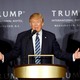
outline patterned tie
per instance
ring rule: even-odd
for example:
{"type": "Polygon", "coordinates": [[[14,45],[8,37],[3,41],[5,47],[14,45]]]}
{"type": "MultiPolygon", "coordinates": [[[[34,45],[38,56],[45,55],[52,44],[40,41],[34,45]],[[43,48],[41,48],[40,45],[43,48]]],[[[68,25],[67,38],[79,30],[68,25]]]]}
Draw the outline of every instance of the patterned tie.
{"type": "MultiPolygon", "coordinates": [[[[41,54],[40,45],[40,40],[38,34],[39,36],[38,32],[36,35],[35,46],[35,53],[36,55],[40,55],[41,54]]],[[[41,64],[41,61],[40,56],[35,56],[35,63],[37,64],[41,64]]]]}

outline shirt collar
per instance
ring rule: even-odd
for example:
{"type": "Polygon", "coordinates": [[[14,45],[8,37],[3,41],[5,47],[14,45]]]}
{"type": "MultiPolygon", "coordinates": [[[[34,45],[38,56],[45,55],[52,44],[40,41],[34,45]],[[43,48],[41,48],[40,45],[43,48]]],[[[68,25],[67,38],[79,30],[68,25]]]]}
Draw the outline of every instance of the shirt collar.
{"type": "Polygon", "coordinates": [[[40,36],[42,34],[42,30],[41,29],[38,33],[40,36]]]}

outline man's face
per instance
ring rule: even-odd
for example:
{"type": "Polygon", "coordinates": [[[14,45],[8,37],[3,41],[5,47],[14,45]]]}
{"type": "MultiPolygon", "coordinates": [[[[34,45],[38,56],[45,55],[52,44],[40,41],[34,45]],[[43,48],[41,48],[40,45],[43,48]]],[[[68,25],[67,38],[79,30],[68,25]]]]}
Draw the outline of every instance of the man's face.
{"type": "Polygon", "coordinates": [[[43,23],[41,18],[37,19],[34,18],[30,20],[30,25],[32,30],[36,30],[38,32],[42,29],[43,23]]]}

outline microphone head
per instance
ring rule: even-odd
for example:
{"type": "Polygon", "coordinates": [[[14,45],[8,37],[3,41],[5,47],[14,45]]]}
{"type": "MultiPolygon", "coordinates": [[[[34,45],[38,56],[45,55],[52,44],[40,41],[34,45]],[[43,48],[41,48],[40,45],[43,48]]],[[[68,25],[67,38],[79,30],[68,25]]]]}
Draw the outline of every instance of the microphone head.
{"type": "Polygon", "coordinates": [[[28,39],[29,37],[29,39],[38,31],[34,30],[33,30],[31,34],[32,35],[29,35],[28,39]]]}
{"type": "Polygon", "coordinates": [[[35,30],[34,29],[32,33],[33,35],[38,31],[35,30]]]}

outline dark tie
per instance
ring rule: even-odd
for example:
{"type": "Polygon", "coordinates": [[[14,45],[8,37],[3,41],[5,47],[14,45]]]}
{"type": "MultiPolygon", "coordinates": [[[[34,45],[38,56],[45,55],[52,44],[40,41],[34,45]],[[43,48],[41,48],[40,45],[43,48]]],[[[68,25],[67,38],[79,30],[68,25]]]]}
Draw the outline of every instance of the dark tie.
{"type": "MultiPolygon", "coordinates": [[[[40,55],[41,54],[40,45],[40,40],[38,35],[40,34],[36,33],[36,37],[35,44],[35,53],[36,55],[40,55]]],[[[40,56],[35,56],[35,64],[41,64],[41,61],[40,56]]]]}

